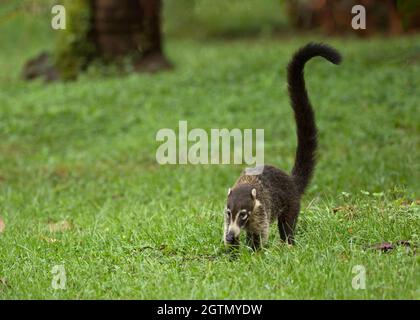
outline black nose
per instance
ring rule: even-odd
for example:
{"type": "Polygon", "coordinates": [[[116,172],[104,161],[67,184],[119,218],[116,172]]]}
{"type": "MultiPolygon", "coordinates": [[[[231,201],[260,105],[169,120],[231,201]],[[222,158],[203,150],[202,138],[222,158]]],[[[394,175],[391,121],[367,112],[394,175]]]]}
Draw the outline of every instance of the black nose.
{"type": "Polygon", "coordinates": [[[234,237],[233,233],[228,233],[226,236],[226,242],[231,243],[234,241],[234,237]]]}

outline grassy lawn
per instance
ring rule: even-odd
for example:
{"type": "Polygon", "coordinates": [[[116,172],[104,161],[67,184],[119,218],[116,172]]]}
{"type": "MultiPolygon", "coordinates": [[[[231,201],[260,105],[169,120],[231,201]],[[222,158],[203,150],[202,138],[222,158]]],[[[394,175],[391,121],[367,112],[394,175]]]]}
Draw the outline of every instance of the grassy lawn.
{"type": "Polygon", "coordinates": [[[176,67],[173,71],[154,75],[100,76],[92,72],[81,77],[78,82],[45,85],[41,82],[24,83],[18,76],[22,63],[42,48],[51,48],[50,36],[40,21],[16,17],[0,24],[0,215],[6,226],[0,237],[0,298],[51,298],[208,299],[374,298],[420,298],[420,259],[415,250],[399,246],[387,253],[366,248],[371,244],[407,240],[414,246],[420,239],[419,191],[420,135],[419,91],[420,85],[420,36],[395,39],[324,39],[312,37],[225,41],[196,41],[184,39],[167,39],[166,51],[176,67]],[[243,247],[235,260],[226,253],[222,244],[223,210],[227,188],[234,183],[243,166],[158,165],[154,157],[159,144],[154,137],[160,128],[178,128],[178,120],[187,120],[190,128],[265,128],[265,160],[288,171],[293,164],[296,142],[293,118],[286,91],[285,68],[292,52],[307,41],[325,40],[343,52],[344,63],[337,68],[320,59],[313,60],[306,68],[308,89],[315,107],[320,136],[319,164],[312,183],[304,199],[294,248],[280,244],[276,225],[272,226],[269,246],[256,254],[243,247]],[[67,277],[66,290],[54,290],[51,285],[53,265],[64,265],[67,277]],[[366,272],[366,290],[352,289],[353,266],[364,265],[366,272]]]}

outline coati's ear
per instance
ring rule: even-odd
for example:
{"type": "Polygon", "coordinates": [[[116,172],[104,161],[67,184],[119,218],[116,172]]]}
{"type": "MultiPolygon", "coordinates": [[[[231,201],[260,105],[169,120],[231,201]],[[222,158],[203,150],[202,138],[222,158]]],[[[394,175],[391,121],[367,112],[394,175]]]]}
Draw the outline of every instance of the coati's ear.
{"type": "Polygon", "coordinates": [[[257,195],[256,190],[254,187],[251,192],[251,194],[254,200],[256,199],[256,193],[257,195]]]}
{"type": "Polygon", "coordinates": [[[229,188],[227,193],[228,197],[230,195],[232,190],[230,189],[232,188],[229,188]]]}

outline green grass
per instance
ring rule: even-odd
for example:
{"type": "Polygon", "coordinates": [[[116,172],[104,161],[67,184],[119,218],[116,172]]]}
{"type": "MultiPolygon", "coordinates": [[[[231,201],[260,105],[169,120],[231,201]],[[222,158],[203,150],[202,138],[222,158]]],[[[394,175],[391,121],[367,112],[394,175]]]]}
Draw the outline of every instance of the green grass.
{"type": "Polygon", "coordinates": [[[420,36],[371,40],[306,38],[200,42],[189,40],[167,39],[166,51],[177,68],[173,71],[155,75],[101,76],[91,73],[72,83],[45,85],[40,82],[25,83],[18,78],[20,65],[41,48],[50,48],[48,25],[19,16],[0,25],[0,183],[0,214],[7,227],[0,235],[0,299],[23,298],[128,298],[132,299],[183,298],[262,299],[319,298],[397,298],[420,299],[419,255],[400,246],[388,253],[365,249],[369,244],[407,240],[418,245],[420,236],[419,202],[420,124],[418,93],[420,85],[420,36]],[[338,68],[320,59],[312,61],[306,68],[308,87],[316,112],[320,134],[319,164],[313,182],[304,199],[294,248],[281,245],[274,224],[267,249],[255,254],[243,247],[235,260],[225,252],[222,244],[223,208],[227,188],[233,184],[243,166],[159,166],[155,159],[157,131],[162,128],[177,128],[178,120],[188,120],[189,128],[265,128],[265,160],[286,170],[291,169],[296,144],[293,117],[288,101],[285,80],[286,63],[295,49],[310,40],[323,40],[343,51],[344,63],[338,68]],[[51,268],[64,263],[67,276],[66,290],[53,290],[51,268]],[[352,267],[362,264],[366,269],[366,290],[352,289],[352,267]],[[51,223],[65,220],[71,225],[68,230],[50,232],[51,223]]]}

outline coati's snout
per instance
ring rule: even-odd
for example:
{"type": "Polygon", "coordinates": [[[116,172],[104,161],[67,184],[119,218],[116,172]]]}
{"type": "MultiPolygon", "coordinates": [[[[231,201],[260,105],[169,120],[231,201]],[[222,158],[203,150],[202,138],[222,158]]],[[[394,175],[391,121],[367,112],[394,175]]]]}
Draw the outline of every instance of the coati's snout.
{"type": "Polygon", "coordinates": [[[236,235],[232,232],[228,232],[225,237],[225,244],[227,245],[236,246],[234,245],[239,245],[239,236],[234,236],[236,235]]]}
{"type": "Polygon", "coordinates": [[[224,242],[228,245],[239,245],[239,237],[242,229],[244,229],[247,225],[255,207],[256,197],[256,189],[251,186],[246,186],[244,185],[228,191],[228,197],[225,212],[225,227],[224,242]]]}

